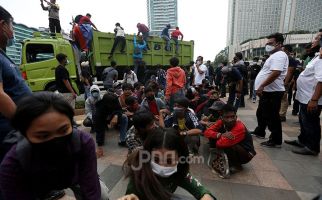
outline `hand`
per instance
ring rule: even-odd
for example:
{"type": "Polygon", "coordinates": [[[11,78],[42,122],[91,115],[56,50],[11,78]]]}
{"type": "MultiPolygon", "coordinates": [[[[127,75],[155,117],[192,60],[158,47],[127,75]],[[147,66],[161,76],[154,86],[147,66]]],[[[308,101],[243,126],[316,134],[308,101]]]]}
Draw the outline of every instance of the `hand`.
{"type": "Polygon", "coordinates": [[[256,94],[260,97],[262,96],[262,91],[263,93],[264,88],[265,87],[261,86],[256,90],[256,94]]]}
{"type": "Polygon", "coordinates": [[[73,92],[72,95],[74,100],[75,99],[77,98],[77,94],[73,92]]]}
{"type": "Polygon", "coordinates": [[[208,126],[208,121],[202,120],[199,122],[201,125],[208,126]]]}
{"type": "Polygon", "coordinates": [[[310,100],[307,107],[307,112],[313,112],[317,110],[318,108],[318,101],[314,101],[310,100]]]}
{"type": "Polygon", "coordinates": [[[128,116],[129,117],[134,115],[134,113],[128,111],[127,110],[124,114],[128,116]]]}
{"type": "Polygon", "coordinates": [[[198,101],[200,98],[201,97],[197,96],[191,101],[198,101]]]}
{"type": "Polygon", "coordinates": [[[162,109],[159,111],[160,115],[165,114],[170,114],[170,111],[167,109],[162,109]]]}
{"type": "Polygon", "coordinates": [[[127,195],[120,198],[117,200],[139,200],[139,199],[136,195],[132,194],[128,195],[127,195]]]}
{"type": "Polygon", "coordinates": [[[96,153],[97,158],[100,158],[104,156],[104,150],[102,146],[99,146],[98,148],[97,146],[96,153]]]}
{"type": "Polygon", "coordinates": [[[154,115],[155,120],[159,120],[159,116],[158,115],[154,115]]]}
{"type": "Polygon", "coordinates": [[[113,127],[115,127],[117,124],[118,120],[118,116],[116,115],[115,114],[110,122],[110,126],[113,127]]]}
{"type": "Polygon", "coordinates": [[[179,134],[182,136],[187,136],[188,135],[187,131],[181,131],[179,134]]]}
{"type": "Polygon", "coordinates": [[[236,92],[236,97],[239,98],[241,97],[241,93],[240,92],[236,92]]]}
{"type": "Polygon", "coordinates": [[[205,194],[200,200],[214,200],[209,194],[205,194]]]}
{"type": "Polygon", "coordinates": [[[222,133],[222,137],[226,137],[227,139],[234,140],[235,138],[235,137],[231,132],[227,132],[223,134],[222,133]]]}

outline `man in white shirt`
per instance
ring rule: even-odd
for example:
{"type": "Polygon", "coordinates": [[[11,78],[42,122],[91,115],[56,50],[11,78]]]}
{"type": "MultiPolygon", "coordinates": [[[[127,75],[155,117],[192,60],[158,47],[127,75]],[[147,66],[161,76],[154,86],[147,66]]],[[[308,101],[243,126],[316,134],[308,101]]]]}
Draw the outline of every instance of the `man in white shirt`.
{"type": "Polygon", "coordinates": [[[125,53],[125,50],[126,42],[124,28],[120,26],[120,23],[116,23],[115,26],[116,28],[114,29],[115,37],[114,41],[113,46],[110,53],[109,59],[112,58],[113,55],[115,50],[119,43],[121,43],[121,51],[119,52],[124,53],[125,53]]]}
{"type": "Polygon", "coordinates": [[[258,137],[263,138],[265,137],[265,133],[266,125],[271,132],[271,135],[268,141],[260,143],[262,146],[271,147],[281,147],[282,141],[282,128],[279,113],[282,97],[285,91],[284,84],[284,80],[287,72],[287,68],[289,63],[288,57],[285,52],[281,51],[282,46],[284,41],[284,36],[280,33],[276,33],[267,37],[266,51],[271,55],[266,61],[262,69],[257,76],[255,80],[255,87],[256,93],[260,98],[258,108],[256,113],[258,125],[252,134],[258,137]]]}
{"type": "Polygon", "coordinates": [[[202,56],[198,56],[197,59],[194,70],[195,77],[194,78],[194,85],[198,86],[202,84],[202,80],[205,79],[206,73],[208,69],[207,69],[206,65],[203,64],[203,58],[202,56]]]}
{"type": "MultiPolygon", "coordinates": [[[[320,46],[320,53],[316,52],[316,56],[308,63],[304,71],[300,75],[297,80],[297,89],[296,98],[300,103],[300,122],[301,130],[297,140],[285,140],[285,143],[299,147],[302,147],[299,149],[294,149],[293,153],[305,155],[318,155],[320,151],[321,130],[320,121],[320,117],[322,106],[322,57],[321,53],[322,49],[320,46]]],[[[320,35],[317,35],[312,43],[312,47],[315,47],[319,45],[320,35]]]]}

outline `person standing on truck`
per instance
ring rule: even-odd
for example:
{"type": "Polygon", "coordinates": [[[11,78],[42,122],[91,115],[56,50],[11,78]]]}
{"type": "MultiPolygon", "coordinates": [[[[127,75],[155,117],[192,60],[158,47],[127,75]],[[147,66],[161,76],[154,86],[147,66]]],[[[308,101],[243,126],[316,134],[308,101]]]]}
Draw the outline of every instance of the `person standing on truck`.
{"type": "MultiPolygon", "coordinates": [[[[12,22],[13,22],[13,18],[9,12],[0,6],[0,106],[0,164],[3,159],[6,153],[12,146],[6,146],[2,143],[5,137],[14,129],[10,124],[10,120],[13,116],[16,110],[16,104],[23,96],[31,95],[31,91],[21,76],[19,69],[10,58],[6,55],[6,47],[14,45],[14,34],[12,22]]],[[[1,200],[1,193],[0,198],[1,200]]]]}
{"type": "Polygon", "coordinates": [[[170,51],[171,50],[170,47],[170,39],[169,30],[171,27],[170,23],[169,25],[168,23],[165,28],[162,30],[161,37],[163,39],[166,41],[166,45],[165,49],[166,51],[170,51]]]}
{"type": "Polygon", "coordinates": [[[116,28],[114,29],[115,35],[115,37],[113,46],[111,50],[109,58],[113,58],[112,57],[114,53],[115,49],[120,42],[121,44],[121,53],[125,53],[124,49],[125,49],[126,42],[124,28],[120,26],[120,23],[117,23],[115,24],[116,28]]]}
{"type": "Polygon", "coordinates": [[[61,32],[61,28],[59,16],[59,7],[57,3],[56,5],[56,0],[50,0],[50,2],[46,1],[48,0],[39,0],[41,1],[41,5],[42,9],[49,12],[49,24],[50,32],[53,33],[59,33],[61,32]],[[42,3],[45,1],[48,5],[47,7],[42,3]]]}
{"type": "Polygon", "coordinates": [[[181,36],[181,42],[183,39],[183,35],[179,29],[179,27],[176,27],[176,30],[171,33],[171,39],[175,41],[176,48],[175,53],[178,54],[179,47],[179,43],[178,39],[179,41],[179,36],[181,36]]]}
{"type": "Polygon", "coordinates": [[[77,95],[72,85],[69,73],[66,67],[69,63],[68,58],[67,60],[67,55],[63,54],[64,53],[61,53],[57,54],[56,58],[59,63],[55,70],[55,78],[57,90],[63,96],[67,102],[69,102],[72,107],[75,108],[75,100],[77,96],[77,95]]]}
{"type": "Polygon", "coordinates": [[[142,33],[142,38],[145,42],[146,44],[146,48],[144,49],[149,50],[150,50],[149,46],[148,45],[147,38],[149,37],[149,33],[150,31],[148,27],[144,24],[140,23],[137,24],[138,31],[137,36],[140,36],[140,33],[142,33]]]}
{"type": "Polygon", "coordinates": [[[79,25],[85,24],[89,24],[97,31],[98,31],[97,27],[95,25],[91,20],[91,14],[87,13],[86,16],[83,16],[80,18],[79,25]]]}
{"type": "Polygon", "coordinates": [[[112,61],[110,67],[104,69],[102,77],[104,87],[106,91],[113,89],[113,85],[118,79],[118,70],[117,72],[116,67],[117,63],[114,61],[112,61]]]}
{"type": "Polygon", "coordinates": [[[138,68],[142,61],[143,56],[143,52],[142,51],[146,48],[146,44],[147,44],[143,39],[143,43],[138,43],[136,39],[136,38],[135,34],[133,39],[134,51],[133,55],[134,63],[134,71],[137,75],[138,73],[138,68]]]}

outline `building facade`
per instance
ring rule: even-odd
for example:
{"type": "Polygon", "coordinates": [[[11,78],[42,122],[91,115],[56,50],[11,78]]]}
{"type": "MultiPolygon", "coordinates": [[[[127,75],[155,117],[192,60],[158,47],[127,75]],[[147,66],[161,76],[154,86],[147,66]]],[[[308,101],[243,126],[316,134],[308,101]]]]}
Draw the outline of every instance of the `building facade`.
{"type": "Polygon", "coordinates": [[[160,35],[164,27],[168,24],[170,24],[172,28],[178,26],[178,7],[177,0],[147,0],[148,21],[151,35],[160,35]]]}
{"type": "Polygon", "coordinates": [[[247,42],[249,40],[260,38],[276,32],[287,33],[291,31],[298,31],[302,30],[311,32],[315,32],[322,27],[322,0],[244,0],[229,0],[227,43],[229,50],[229,59],[233,59],[234,53],[241,50],[241,43],[247,42]]]}
{"type": "Polygon", "coordinates": [[[21,42],[25,39],[30,38],[33,36],[33,32],[38,31],[37,29],[33,28],[31,28],[23,24],[14,23],[13,25],[16,41],[14,45],[10,47],[7,47],[6,52],[6,53],[11,60],[17,65],[20,65],[21,63],[21,49],[22,47],[21,42]]]}

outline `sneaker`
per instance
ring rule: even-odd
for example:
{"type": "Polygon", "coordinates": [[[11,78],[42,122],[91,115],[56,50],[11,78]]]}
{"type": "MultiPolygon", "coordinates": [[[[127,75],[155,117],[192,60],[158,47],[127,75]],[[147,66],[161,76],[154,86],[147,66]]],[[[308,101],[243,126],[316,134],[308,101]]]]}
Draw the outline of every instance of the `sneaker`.
{"type": "Polygon", "coordinates": [[[303,155],[310,155],[317,156],[318,154],[318,152],[316,152],[306,147],[298,149],[295,150],[292,150],[293,153],[303,155]]]}
{"type": "MultiPolygon", "coordinates": [[[[250,133],[251,135],[256,137],[260,139],[265,139],[265,136],[262,136],[257,133],[254,131],[250,133]]],[[[266,134],[265,133],[265,135],[266,135],[266,134]]]]}
{"type": "Polygon", "coordinates": [[[305,146],[302,144],[297,140],[284,140],[284,143],[298,147],[304,148],[303,147],[305,146]]]}
{"type": "Polygon", "coordinates": [[[216,152],[216,158],[213,160],[212,165],[212,169],[217,173],[219,177],[225,179],[225,178],[229,178],[230,173],[229,168],[229,164],[227,155],[223,152],[216,152]]]}
{"type": "Polygon", "coordinates": [[[127,145],[125,141],[121,141],[123,142],[118,142],[118,145],[121,147],[127,147],[127,145]]]}
{"type": "Polygon", "coordinates": [[[269,147],[270,148],[281,148],[281,145],[279,145],[275,143],[271,140],[268,140],[268,141],[260,143],[261,146],[269,147]]]}

